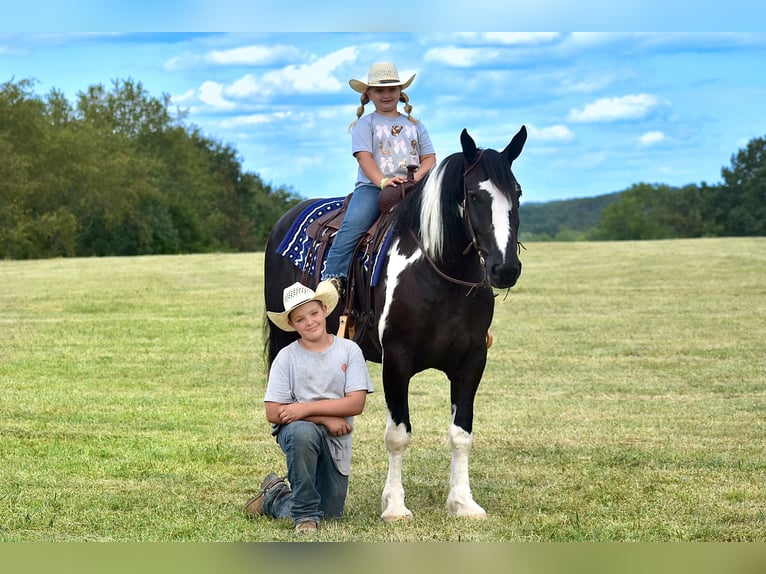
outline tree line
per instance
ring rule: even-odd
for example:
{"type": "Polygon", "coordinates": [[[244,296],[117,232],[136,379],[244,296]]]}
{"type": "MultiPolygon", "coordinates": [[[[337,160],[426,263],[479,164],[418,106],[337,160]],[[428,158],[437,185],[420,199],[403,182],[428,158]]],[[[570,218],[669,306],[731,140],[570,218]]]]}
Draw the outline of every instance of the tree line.
{"type": "MultiPolygon", "coordinates": [[[[261,250],[278,217],[302,198],[287,187],[271,188],[255,173],[244,172],[235,148],[204,135],[197,127],[185,124],[185,112],[171,110],[170,96],[152,97],[138,81],[115,80],[110,90],[99,84],[79,93],[72,104],[55,88],[43,98],[35,94],[33,80],[9,81],[0,86],[0,258],[23,259],[63,256],[107,256],[261,250]]],[[[692,184],[679,188],[661,184],[637,183],[623,191],[604,196],[543,204],[523,204],[521,208],[522,240],[596,240],[659,239],[689,237],[766,235],[766,138],[755,138],[731,157],[731,166],[722,168],[722,184],[692,184]]]]}
{"type": "Polygon", "coordinates": [[[185,112],[172,112],[169,95],[153,98],[139,82],[117,80],[109,90],[97,84],[78,94],[73,104],[56,88],[42,98],[35,94],[33,80],[7,81],[0,90],[0,258],[24,259],[63,256],[89,256],[163,254],[220,251],[251,251],[263,249],[267,236],[279,216],[300,199],[292,190],[265,185],[257,174],[245,172],[234,148],[204,135],[197,127],[185,125],[185,112]]]}
{"type": "Polygon", "coordinates": [[[675,187],[663,184],[637,183],[623,191],[602,196],[541,204],[522,205],[520,212],[523,240],[630,240],[686,238],[724,236],[766,236],[766,138],[760,137],[750,141],[746,147],[732,155],[730,166],[721,169],[723,183],[712,185],[704,183],[675,187]]]}

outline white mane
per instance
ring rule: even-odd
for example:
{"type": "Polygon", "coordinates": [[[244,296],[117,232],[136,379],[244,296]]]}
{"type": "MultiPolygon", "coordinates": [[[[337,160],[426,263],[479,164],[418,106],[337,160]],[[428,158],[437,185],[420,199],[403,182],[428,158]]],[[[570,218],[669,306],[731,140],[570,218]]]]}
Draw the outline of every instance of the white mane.
{"type": "Polygon", "coordinates": [[[441,199],[441,187],[444,170],[441,163],[433,173],[428,176],[423,186],[420,216],[421,240],[427,253],[432,259],[437,261],[441,259],[444,244],[441,199]]]}

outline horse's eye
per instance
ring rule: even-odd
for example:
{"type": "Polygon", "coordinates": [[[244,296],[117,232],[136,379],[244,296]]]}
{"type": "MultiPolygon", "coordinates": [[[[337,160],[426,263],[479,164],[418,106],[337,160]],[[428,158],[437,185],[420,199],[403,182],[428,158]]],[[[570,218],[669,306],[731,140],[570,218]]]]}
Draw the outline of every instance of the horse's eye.
{"type": "Polygon", "coordinates": [[[468,190],[467,195],[469,199],[473,202],[477,201],[478,197],[478,195],[476,191],[468,190]]]}

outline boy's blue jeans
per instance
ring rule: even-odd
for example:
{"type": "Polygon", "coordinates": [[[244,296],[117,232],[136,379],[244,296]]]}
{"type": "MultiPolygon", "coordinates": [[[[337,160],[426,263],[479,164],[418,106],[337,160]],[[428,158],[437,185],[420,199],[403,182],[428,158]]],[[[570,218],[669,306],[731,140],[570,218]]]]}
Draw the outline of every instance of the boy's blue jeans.
{"type": "Polygon", "coordinates": [[[348,205],[346,214],[337,233],[329,252],[322,275],[322,280],[337,277],[347,277],[351,262],[351,258],[359,240],[380,215],[380,211],[378,202],[380,189],[373,184],[360,184],[355,188],[348,205]]]}
{"type": "Polygon", "coordinates": [[[292,518],[295,523],[312,520],[318,523],[323,519],[342,517],[348,486],[348,476],[342,475],[336,468],[325,439],[325,427],[306,421],[296,421],[281,427],[277,436],[277,441],[286,456],[289,480],[291,491],[284,487],[274,489],[264,496],[263,510],[265,514],[274,518],[292,518]]]}

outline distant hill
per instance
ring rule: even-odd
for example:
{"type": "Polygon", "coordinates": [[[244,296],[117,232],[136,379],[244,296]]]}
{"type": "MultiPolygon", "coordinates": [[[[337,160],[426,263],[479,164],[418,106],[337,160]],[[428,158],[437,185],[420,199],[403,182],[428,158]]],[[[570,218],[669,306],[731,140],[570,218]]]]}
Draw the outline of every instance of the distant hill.
{"type": "Polygon", "coordinates": [[[579,240],[586,239],[588,232],[599,224],[603,210],[609,205],[617,200],[622,192],[613,193],[594,197],[554,201],[541,203],[533,202],[522,203],[519,210],[520,222],[520,240],[579,240]]]}

